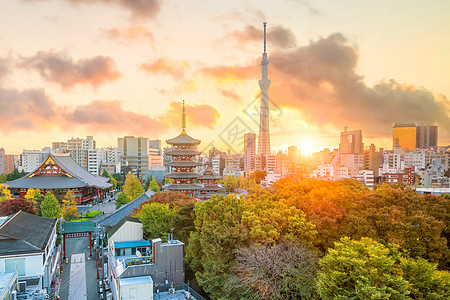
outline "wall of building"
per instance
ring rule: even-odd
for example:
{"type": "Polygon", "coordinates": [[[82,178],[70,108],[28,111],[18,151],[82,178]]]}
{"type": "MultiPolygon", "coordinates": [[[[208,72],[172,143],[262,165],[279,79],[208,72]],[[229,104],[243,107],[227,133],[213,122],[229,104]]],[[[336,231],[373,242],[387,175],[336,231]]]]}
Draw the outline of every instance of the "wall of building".
{"type": "Polygon", "coordinates": [[[143,238],[143,234],[142,223],[139,223],[127,221],[111,236],[108,237],[108,240],[114,242],[118,242],[136,240],[140,240],[143,238]]]}

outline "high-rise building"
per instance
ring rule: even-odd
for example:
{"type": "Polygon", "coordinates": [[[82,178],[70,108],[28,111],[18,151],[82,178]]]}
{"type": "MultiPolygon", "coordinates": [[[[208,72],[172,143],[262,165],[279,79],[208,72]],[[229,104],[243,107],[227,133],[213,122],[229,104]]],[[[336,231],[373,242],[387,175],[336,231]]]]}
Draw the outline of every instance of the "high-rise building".
{"type": "Polygon", "coordinates": [[[96,149],[96,143],[93,139],[93,136],[87,136],[86,139],[77,138],[73,138],[67,141],[67,149],[71,156],[80,166],[86,170],[88,170],[88,151],[96,149]]]}
{"type": "Polygon", "coordinates": [[[269,64],[266,51],[266,22],[264,22],[264,52],[262,55],[262,59],[261,63],[262,69],[262,77],[259,83],[261,93],[260,100],[260,121],[259,126],[258,149],[258,155],[266,156],[271,154],[270,141],[269,118],[269,98],[268,93],[270,86],[271,82],[268,78],[268,64],[269,64]]]}
{"type": "Polygon", "coordinates": [[[296,146],[289,146],[288,149],[288,156],[289,162],[297,162],[298,158],[298,150],[296,146]]]}
{"type": "Polygon", "coordinates": [[[343,132],[341,132],[339,150],[340,150],[340,154],[363,154],[364,148],[362,130],[359,130],[347,131],[347,127],[345,127],[343,132]]]}
{"type": "Polygon", "coordinates": [[[256,134],[254,133],[247,133],[245,134],[244,135],[244,171],[245,173],[254,171],[255,169],[256,141],[256,134]]]}
{"type": "Polygon", "coordinates": [[[163,159],[161,147],[161,141],[158,139],[154,140],[149,140],[149,160],[150,168],[153,169],[159,169],[163,168],[163,159]]]}
{"type": "Polygon", "coordinates": [[[121,168],[122,171],[129,170],[139,178],[143,177],[143,175],[149,168],[148,142],[148,138],[144,137],[125,136],[122,138],[118,138],[118,146],[120,154],[120,158],[121,168]]]}
{"type": "Polygon", "coordinates": [[[20,155],[19,168],[19,169],[24,171],[28,173],[33,171],[39,167],[43,162],[44,160],[48,155],[48,151],[38,150],[23,150],[22,154],[20,155]]]}
{"type": "Polygon", "coordinates": [[[374,144],[371,144],[368,150],[364,152],[364,170],[369,170],[373,171],[373,175],[376,177],[378,176],[379,170],[383,163],[382,152],[377,152],[374,144]]]}
{"type": "Polygon", "coordinates": [[[419,148],[427,148],[437,146],[438,140],[438,126],[432,125],[426,125],[412,121],[405,121],[401,122],[395,122],[393,125],[393,147],[396,145],[400,145],[402,151],[407,149],[412,150],[419,148]]]}

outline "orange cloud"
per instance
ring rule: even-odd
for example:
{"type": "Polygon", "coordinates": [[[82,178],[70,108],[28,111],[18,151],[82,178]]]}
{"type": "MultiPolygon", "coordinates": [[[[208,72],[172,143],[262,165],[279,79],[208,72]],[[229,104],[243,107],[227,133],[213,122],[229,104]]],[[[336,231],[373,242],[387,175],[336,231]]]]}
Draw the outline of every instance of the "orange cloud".
{"type": "Polygon", "coordinates": [[[186,71],[190,68],[190,64],[186,61],[179,61],[171,60],[168,58],[160,58],[153,62],[149,62],[141,64],[140,69],[151,74],[153,73],[158,74],[165,74],[173,76],[176,79],[183,79],[186,71]]]}
{"type": "Polygon", "coordinates": [[[255,65],[245,66],[219,66],[207,67],[201,68],[198,72],[208,78],[215,80],[219,84],[227,82],[238,82],[250,79],[256,79],[258,74],[260,73],[260,69],[259,71],[256,64],[255,65]]]}
{"type": "Polygon", "coordinates": [[[115,62],[111,57],[99,56],[87,59],[81,59],[75,62],[69,57],[62,53],[55,53],[51,51],[39,51],[36,55],[28,58],[23,58],[19,66],[37,70],[44,80],[58,84],[63,88],[68,89],[72,88],[77,85],[90,85],[95,88],[105,83],[117,80],[120,76],[120,72],[116,68],[115,62]]]}
{"type": "MultiPolygon", "coordinates": [[[[220,117],[220,114],[216,108],[210,105],[206,104],[198,104],[192,105],[186,104],[187,124],[188,127],[201,127],[212,128],[216,124],[220,117]]],[[[181,120],[182,102],[171,102],[168,107],[165,111],[158,119],[168,125],[172,127],[181,126],[181,120]]]]}
{"type": "Polygon", "coordinates": [[[154,42],[153,35],[148,27],[142,26],[137,26],[131,25],[124,28],[120,28],[114,27],[110,29],[105,31],[104,33],[107,37],[111,39],[116,40],[122,43],[127,44],[131,41],[149,41],[152,46],[154,42]]]}
{"type": "Polygon", "coordinates": [[[242,99],[237,93],[231,90],[219,89],[218,90],[222,95],[235,101],[238,102],[242,99]]]}

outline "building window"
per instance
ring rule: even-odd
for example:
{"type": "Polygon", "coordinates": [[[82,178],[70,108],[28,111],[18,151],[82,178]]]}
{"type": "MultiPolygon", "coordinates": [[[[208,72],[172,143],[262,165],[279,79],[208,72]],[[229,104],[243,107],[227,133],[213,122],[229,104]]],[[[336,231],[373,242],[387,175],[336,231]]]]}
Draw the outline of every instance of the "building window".
{"type": "Polygon", "coordinates": [[[19,258],[15,259],[6,259],[5,262],[5,272],[9,273],[16,272],[17,272],[19,276],[24,276],[26,275],[25,266],[25,258],[19,258]]]}

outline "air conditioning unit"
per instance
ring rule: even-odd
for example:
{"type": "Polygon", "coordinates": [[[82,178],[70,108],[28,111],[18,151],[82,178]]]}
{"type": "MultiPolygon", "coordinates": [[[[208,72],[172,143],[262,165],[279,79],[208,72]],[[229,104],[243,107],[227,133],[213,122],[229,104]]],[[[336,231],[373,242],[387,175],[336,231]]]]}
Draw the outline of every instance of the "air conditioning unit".
{"type": "Polygon", "coordinates": [[[175,288],[169,288],[168,291],[169,296],[171,294],[175,294],[175,288]]]}
{"type": "Polygon", "coordinates": [[[18,287],[19,293],[25,293],[27,288],[27,286],[26,282],[18,282],[18,287]]]}

